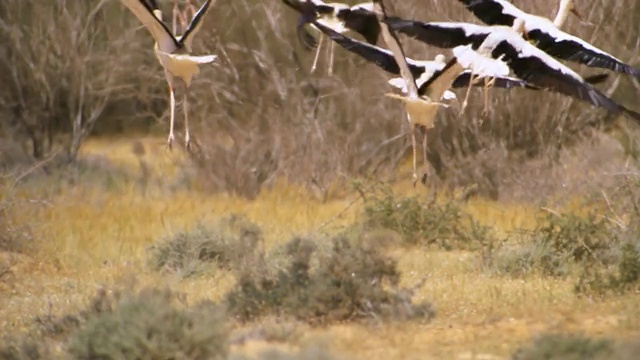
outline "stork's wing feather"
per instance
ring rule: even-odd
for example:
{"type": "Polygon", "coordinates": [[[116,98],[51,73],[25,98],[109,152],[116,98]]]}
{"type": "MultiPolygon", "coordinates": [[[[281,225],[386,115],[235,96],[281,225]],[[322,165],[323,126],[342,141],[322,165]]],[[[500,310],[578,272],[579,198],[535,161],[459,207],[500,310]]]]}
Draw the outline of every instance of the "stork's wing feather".
{"type": "Polygon", "coordinates": [[[190,23],[185,32],[178,42],[185,45],[187,49],[191,50],[191,45],[193,41],[193,38],[202,26],[204,17],[212,7],[212,3],[216,0],[206,0],[205,2],[196,13],[190,23]]]}
{"type": "MultiPolygon", "coordinates": [[[[538,89],[538,88],[529,84],[525,81],[517,78],[504,76],[493,77],[493,87],[509,89],[514,88],[519,88],[538,89]]],[[[452,83],[451,88],[459,88],[468,87],[471,80],[472,75],[471,71],[467,70],[458,75],[452,83]]],[[[476,81],[471,85],[480,86],[484,86],[484,81],[476,81]]]]}
{"type": "MultiPolygon", "coordinates": [[[[348,37],[339,33],[332,29],[316,22],[313,24],[326,35],[345,49],[362,57],[366,60],[374,63],[384,70],[395,75],[400,75],[401,73],[400,69],[391,51],[354,39],[348,37]]],[[[421,66],[415,65],[411,59],[407,59],[407,62],[413,76],[418,78],[424,70],[421,66]]]]}
{"type": "MultiPolygon", "coordinates": [[[[399,67],[401,76],[404,78],[408,94],[410,98],[416,98],[420,96],[416,83],[415,78],[408,64],[405,53],[396,34],[383,20],[388,18],[383,1],[374,1],[374,11],[376,12],[376,16],[380,23],[382,36],[387,46],[392,53],[398,67],[399,67]]],[[[441,98],[441,95],[436,98],[436,101],[441,98]]]]}
{"type": "MultiPolygon", "coordinates": [[[[623,112],[628,114],[640,123],[640,114],[627,109],[617,103],[579,77],[568,68],[551,58],[547,57],[539,49],[540,54],[530,48],[526,49],[526,54],[521,50],[517,50],[509,41],[505,40],[498,43],[492,51],[492,57],[497,58],[501,57],[509,66],[518,77],[536,86],[547,89],[585,101],[597,107],[601,107],[612,113],[618,114],[623,112]]],[[[524,40],[520,46],[534,47],[524,40]]]]}
{"type": "Polygon", "coordinates": [[[475,49],[489,33],[489,28],[472,24],[460,23],[430,22],[424,22],[412,20],[407,20],[395,17],[390,17],[383,20],[392,30],[399,32],[431,45],[443,48],[450,48],[462,45],[472,44],[475,49]]]}
{"type": "Polygon", "coordinates": [[[640,79],[640,69],[631,66],[626,64],[612,55],[595,47],[579,38],[566,33],[556,28],[550,28],[548,29],[533,29],[527,33],[528,38],[537,42],[536,46],[550,55],[554,57],[566,60],[575,61],[588,66],[607,69],[631,75],[640,79]]]}
{"type": "Polygon", "coordinates": [[[511,26],[515,19],[514,14],[510,14],[510,11],[513,6],[508,6],[512,4],[505,5],[503,1],[495,0],[458,0],[463,3],[468,10],[472,12],[475,16],[483,22],[489,25],[502,25],[511,26]]]}
{"type": "Polygon", "coordinates": [[[364,37],[367,42],[374,45],[376,44],[381,32],[380,24],[375,14],[367,9],[363,8],[357,8],[353,9],[349,8],[338,12],[338,18],[345,22],[345,26],[351,30],[358,33],[364,37]]]}
{"type": "Polygon", "coordinates": [[[166,25],[154,15],[152,9],[142,0],[122,0],[125,6],[138,18],[151,34],[158,45],[158,47],[161,51],[169,53],[173,52],[181,46],[166,25]]]}

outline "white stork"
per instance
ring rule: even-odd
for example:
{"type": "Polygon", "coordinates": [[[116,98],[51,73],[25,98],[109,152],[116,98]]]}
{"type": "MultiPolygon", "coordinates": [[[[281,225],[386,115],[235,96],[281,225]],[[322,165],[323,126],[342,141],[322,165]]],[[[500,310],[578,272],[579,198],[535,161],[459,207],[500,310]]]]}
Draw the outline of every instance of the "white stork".
{"type": "MultiPolygon", "coordinates": [[[[364,37],[366,41],[372,44],[376,43],[380,34],[380,25],[373,11],[373,3],[369,2],[360,3],[352,6],[341,3],[326,3],[320,0],[281,0],[287,5],[302,14],[298,19],[297,33],[300,40],[303,45],[308,48],[316,48],[316,52],[311,70],[312,74],[315,71],[324,39],[322,35],[318,41],[306,31],[305,25],[309,23],[311,19],[305,20],[303,13],[313,13],[315,20],[319,23],[340,33],[344,33],[350,30],[360,34],[364,37]]],[[[328,72],[331,76],[333,71],[334,47],[333,42],[329,46],[329,64],[328,72]]]]}
{"type": "MultiPolygon", "coordinates": [[[[464,23],[433,22],[429,23],[405,20],[397,18],[388,18],[384,21],[393,29],[435,46],[448,47],[455,47],[454,54],[463,66],[471,66],[478,63],[478,54],[491,58],[504,61],[517,77],[535,86],[555,91],[587,102],[597,107],[601,107],[612,113],[617,114],[625,113],[640,123],[640,114],[625,108],[612,100],[591,85],[572,70],[528,42],[518,33],[512,29],[504,26],[486,26],[464,23]]],[[[521,26],[521,20],[517,20],[515,26],[521,26]]]]}
{"type": "Polygon", "coordinates": [[[202,20],[211,7],[213,0],[206,0],[197,12],[183,35],[176,37],[162,20],[162,14],[157,7],[155,0],[148,0],[149,4],[144,0],[121,0],[143,24],[151,34],[155,41],[154,50],[155,54],[165,71],[165,75],[169,86],[170,98],[170,131],[168,139],[168,146],[171,147],[174,140],[175,100],[174,89],[178,79],[182,80],[184,87],[183,107],[185,119],[185,145],[189,147],[190,139],[187,111],[187,90],[191,83],[193,76],[199,73],[199,64],[211,63],[216,59],[216,55],[191,56],[193,38],[202,25],[202,20]]]}
{"type": "MultiPolygon", "coordinates": [[[[413,169],[413,179],[414,187],[418,179],[417,170],[416,137],[416,129],[420,127],[428,129],[433,127],[438,108],[446,105],[438,102],[454,80],[464,69],[454,60],[447,63],[444,67],[418,88],[415,81],[415,77],[397,37],[382,20],[387,17],[382,1],[376,0],[374,4],[374,12],[380,23],[382,36],[392,53],[382,51],[383,56],[377,57],[373,55],[372,61],[382,61],[393,70],[392,72],[401,74],[404,79],[404,83],[406,87],[406,95],[398,95],[390,92],[386,96],[398,99],[404,102],[407,115],[412,131],[413,169]]],[[[315,26],[331,36],[338,38],[340,34],[314,21],[315,26]]],[[[423,141],[423,151],[424,165],[428,166],[426,159],[427,139],[425,130],[423,141]]],[[[381,54],[373,47],[360,48],[371,54],[381,54]]],[[[422,178],[424,183],[426,181],[427,171],[422,178]]],[[[343,42],[343,46],[348,43],[343,42]]]]}
{"type": "Polygon", "coordinates": [[[482,21],[489,25],[502,25],[512,27],[517,19],[522,20],[524,31],[523,36],[534,42],[535,46],[552,56],[564,60],[574,61],[592,67],[602,68],[631,75],[640,79],[640,69],[632,67],[608,53],[594,46],[580,38],[560,30],[570,11],[576,14],[572,0],[561,0],[559,11],[554,21],[543,17],[527,13],[505,0],[458,0],[461,2],[482,21]]]}

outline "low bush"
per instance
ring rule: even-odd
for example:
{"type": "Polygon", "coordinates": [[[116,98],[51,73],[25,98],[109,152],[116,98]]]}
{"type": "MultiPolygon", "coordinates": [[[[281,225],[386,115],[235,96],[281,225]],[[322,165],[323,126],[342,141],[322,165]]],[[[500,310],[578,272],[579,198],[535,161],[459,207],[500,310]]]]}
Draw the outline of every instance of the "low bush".
{"type": "Polygon", "coordinates": [[[314,324],[368,318],[431,318],[435,313],[429,304],[413,304],[411,300],[411,292],[397,288],[399,277],[395,261],[381,253],[378,247],[369,245],[356,239],[350,239],[344,236],[339,236],[329,239],[319,239],[314,241],[308,238],[295,238],[281,248],[273,251],[284,258],[279,266],[246,268],[238,274],[237,286],[227,296],[229,311],[242,321],[250,320],[271,313],[291,316],[314,324]]]}
{"type": "Polygon", "coordinates": [[[529,346],[518,349],[512,356],[512,360],[537,360],[541,359],[552,360],[580,360],[613,359],[613,355],[615,350],[613,341],[604,338],[594,339],[582,335],[570,334],[545,334],[534,340],[529,346]]]}
{"type": "Polygon", "coordinates": [[[487,242],[490,235],[487,228],[480,225],[470,216],[463,211],[458,200],[450,200],[439,204],[434,193],[425,198],[417,197],[403,197],[396,195],[390,187],[385,185],[381,185],[369,190],[358,189],[364,200],[363,224],[366,229],[385,229],[394,231],[401,235],[405,243],[411,245],[434,245],[446,249],[460,248],[464,249],[479,248],[481,244],[487,242]]]}
{"type": "Polygon", "coordinates": [[[224,268],[229,269],[254,253],[263,240],[261,229],[243,216],[237,215],[232,215],[211,224],[198,223],[192,230],[178,232],[161,240],[151,247],[151,266],[158,270],[174,272],[186,277],[203,272],[214,264],[224,268]]]}
{"type": "Polygon", "coordinates": [[[69,342],[69,353],[73,359],[194,359],[225,359],[228,353],[227,333],[220,308],[211,303],[206,302],[188,308],[177,306],[175,293],[152,289],[142,291],[134,295],[126,294],[110,304],[106,310],[87,320],[85,324],[74,333],[69,342]]]}
{"type": "Polygon", "coordinates": [[[545,275],[554,276],[566,276],[576,267],[602,265],[604,260],[608,258],[609,254],[619,243],[616,232],[612,230],[609,222],[592,214],[586,217],[581,217],[571,214],[549,214],[540,220],[540,225],[533,230],[522,233],[520,244],[513,246],[504,246],[496,251],[492,256],[492,267],[500,273],[510,274],[518,276],[533,272],[539,272],[545,275]]]}
{"type": "Polygon", "coordinates": [[[622,293],[628,291],[636,291],[640,290],[640,241],[636,241],[635,243],[629,242],[622,245],[618,262],[613,266],[605,268],[589,267],[585,267],[580,275],[575,287],[575,292],[583,294],[592,294],[603,295],[610,292],[622,293]]]}

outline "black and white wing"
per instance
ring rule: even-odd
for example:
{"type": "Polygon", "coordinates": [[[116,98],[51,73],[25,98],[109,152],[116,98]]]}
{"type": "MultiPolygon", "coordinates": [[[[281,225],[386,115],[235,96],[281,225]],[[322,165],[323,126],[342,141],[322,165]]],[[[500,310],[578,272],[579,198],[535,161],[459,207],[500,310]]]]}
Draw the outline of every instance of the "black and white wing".
{"type": "Polygon", "coordinates": [[[640,123],[640,115],[618,104],[588,83],[572,70],[529,43],[516,33],[510,31],[494,32],[479,49],[482,54],[483,48],[490,51],[491,58],[502,59],[514,73],[517,77],[533,85],[547,89],[585,101],[597,107],[601,107],[612,113],[626,113],[640,123]]]}
{"type": "Polygon", "coordinates": [[[121,0],[124,4],[141,22],[151,34],[158,45],[159,50],[166,53],[171,53],[182,46],[175,38],[164,22],[157,18],[149,4],[142,0],[121,0]]]}
{"type": "Polygon", "coordinates": [[[189,24],[185,32],[179,40],[179,44],[184,44],[187,50],[191,51],[192,46],[193,38],[203,25],[203,19],[208,12],[211,8],[213,0],[206,0],[205,2],[195,14],[193,18],[189,24]]]}
{"type": "MultiPolygon", "coordinates": [[[[389,50],[360,41],[346,36],[328,27],[316,22],[314,25],[326,35],[345,49],[358,55],[370,62],[374,63],[384,70],[392,74],[397,75],[401,74],[400,68],[397,63],[392,52],[389,50]]],[[[410,71],[414,78],[418,77],[424,72],[424,68],[411,59],[406,59],[410,71]]]]}
{"type": "Polygon", "coordinates": [[[499,25],[512,26],[516,18],[522,18],[522,16],[527,14],[507,1],[501,0],[458,0],[479,19],[486,24],[491,25],[499,25]]]}
{"type": "Polygon", "coordinates": [[[373,4],[371,3],[363,3],[347,9],[338,10],[337,17],[344,22],[347,28],[361,35],[369,43],[374,45],[376,44],[381,33],[380,24],[372,8],[373,4]]]}
{"type": "Polygon", "coordinates": [[[413,20],[407,20],[396,17],[389,17],[383,21],[393,30],[404,34],[431,45],[443,48],[451,48],[463,45],[472,45],[476,49],[492,31],[492,27],[477,25],[468,23],[446,22],[425,22],[413,20]]]}
{"type": "Polygon", "coordinates": [[[560,59],[577,62],[592,67],[601,68],[631,75],[640,79],[640,69],[634,67],[627,64],[608,53],[594,46],[578,37],[571,35],[557,28],[552,24],[548,24],[535,28],[530,28],[525,22],[525,30],[528,38],[536,42],[537,47],[552,56],[560,59]]]}

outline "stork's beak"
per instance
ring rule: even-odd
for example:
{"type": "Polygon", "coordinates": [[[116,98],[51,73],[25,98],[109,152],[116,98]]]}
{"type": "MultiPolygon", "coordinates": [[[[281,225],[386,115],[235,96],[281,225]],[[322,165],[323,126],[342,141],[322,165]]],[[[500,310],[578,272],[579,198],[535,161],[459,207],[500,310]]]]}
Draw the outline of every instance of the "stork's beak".
{"type": "Polygon", "coordinates": [[[572,7],[570,11],[573,15],[574,15],[581,21],[583,21],[583,17],[581,15],[575,8],[576,7],[572,7]]]}

